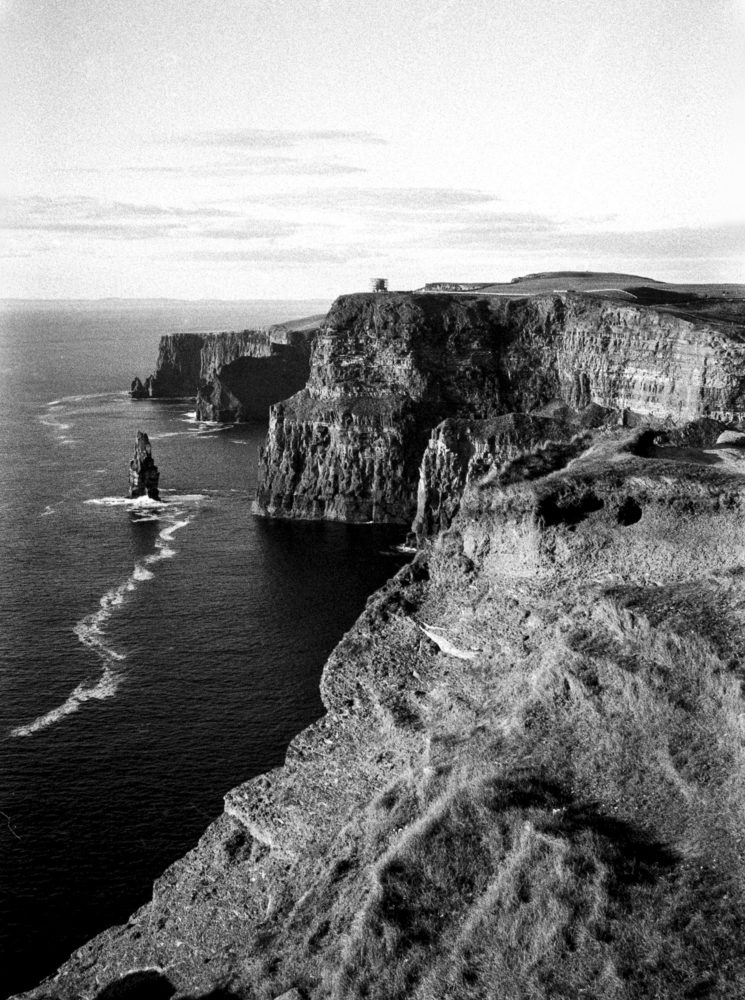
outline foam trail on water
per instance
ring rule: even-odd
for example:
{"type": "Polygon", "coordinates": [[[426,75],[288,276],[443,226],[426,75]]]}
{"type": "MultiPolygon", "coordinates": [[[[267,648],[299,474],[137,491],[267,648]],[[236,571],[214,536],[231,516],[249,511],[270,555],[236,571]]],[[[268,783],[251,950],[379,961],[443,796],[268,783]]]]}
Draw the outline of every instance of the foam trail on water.
{"type": "Polygon", "coordinates": [[[128,395],[125,389],[117,392],[103,392],[65,396],[51,401],[46,404],[48,407],[57,406],[68,403],[78,403],[92,399],[99,399],[124,396],[128,395]]]}
{"type": "MultiPolygon", "coordinates": [[[[26,737],[45,729],[78,710],[86,702],[114,697],[125,677],[121,664],[126,660],[126,655],[108,644],[105,627],[117,609],[125,603],[128,597],[142,583],[153,579],[155,575],[150,566],[177,554],[171,545],[175,533],[192,521],[181,508],[172,511],[173,522],[161,531],[156,542],[156,551],[135,564],[133,571],[123,583],[107,591],[101,598],[97,610],[86,616],[74,626],[73,631],[82,645],[96,654],[101,661],[102,671],[97,679],[84,681],[77,685],[62,704],[38,717],[30,723],[12,728],[9,735],[13,737],[26,737]]],[[[101,503],[108,506],[119,505],[120,498],[101,498],[87,503],[101,503]]],[[[124,501],[129,505],[165,507],[153,500],[146,504],[138,501],[124,501]]]]}
{"type": "Polygon", "coordinates": [[[16,727],[10,731],[10,735],[14,737],[28,736],[52,725],[66,716],[76,712],[84,702],[94,699],[100,700],[111,697],[115,694],[121,680],[107,665],[98,681],[93,686],[87,686],[85,681],[77,686],[63,704],[36,719],[32,723],[16,727]]]}

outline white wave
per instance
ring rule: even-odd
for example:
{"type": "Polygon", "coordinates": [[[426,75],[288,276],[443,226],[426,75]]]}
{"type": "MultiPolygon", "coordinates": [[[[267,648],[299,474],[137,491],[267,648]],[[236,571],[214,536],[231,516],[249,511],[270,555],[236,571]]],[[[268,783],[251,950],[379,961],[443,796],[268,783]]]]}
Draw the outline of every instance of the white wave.
{"type": "Polygon", "coordinates": [[[198,438],[202,438],[225,432],[226,431],[231,429],[232,425],[219,425],[211,423],[203,423],[195,436],[198,438]],[[200,428],[204,427],[208,428],[204,430],[200,428]]]}
{"type": "Polygon", "coordinates": [[[207,495],[202,493],[196,494],[174,494],[173,496],[169,496],[169,501],[175,503],[195,503],[207,499],[207,495]]]}
{"type": "Polygon", "coordinates": [[[43,425],[52,427],[60,431],[69,430],[72,425],[61,421],[53,417],[40,417],[39,420],[43,425]]]}
{"type": "MultiPolygon", "coordinates": [[[[177,555],[172,545],[173,535],[191,522],[191,518],[182,516],[184,511],[174,509],[173,516],[180,517],[161,531],[155,543],[156,551],[134,565],[133,573],[121,584],[107,591],[100,599],[98,609],[82,619],[72,629],[82,645],[99,656],[103,670],[96,682],[85,681],[78,684],[62,704],[38,717],[30,723],[10,729],[10,736],[17,737],[29,736],[52,725],[78,710],[88,700],[101,700],[114,697],[125,676],[116,666],[126,660],[126,655],[108,644],[105,627],[116,610],[125,603],[129,595],[136,590],[139,584],[152,580],[156,574],[149,568],[160,561],[177,555]]],[[[139,502],[117,497],[109,497],[86,502],[108,506],[132,505],[139,502]]],[[[165,506],[150,500],[148,505],[165,506]]]]}
{"type": "Polygon", "coordinates": [[[89,687],[84,681],[77,686],[61,705],[42,715],[29,724],[15,727],[10,732],[10,736],[17,737],[29,736],[52,725],[67,716],[77,711],[82,704],[90,700],[103,700],[114,696],[118,688],[122,678],[107,666],[96,683],[89,687]]]}
{"type": "Polygon", "coordinates": [[[124,396],[129,396],[126,390],[113,391],[65,396],[45,404],[49,407],[70,403],[78,403],[92,399],[112,398],[124,396]]]}
{"type": "Polygon", "coordinates": [[[161,509],[166,506],[165,501],[157,501],[145,495],[137,498],[131,498],[119,496],[88,499],[83,503],[100,506],[116,507],[121,506],[133,509],[146,509],[150,508],[161,509]]]}
{"type": "Polygon", "coordinates": [[[173,534],[190,523],[190,519],[177,521],[160,532],[159,538],[165,541],[172,541],[173,534]]]}

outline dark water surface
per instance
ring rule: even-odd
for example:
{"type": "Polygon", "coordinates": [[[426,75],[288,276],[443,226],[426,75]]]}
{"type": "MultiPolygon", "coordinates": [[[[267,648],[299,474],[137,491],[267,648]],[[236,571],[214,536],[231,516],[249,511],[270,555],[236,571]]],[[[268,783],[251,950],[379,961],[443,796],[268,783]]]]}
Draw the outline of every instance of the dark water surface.
{"type": "Polygon", "coordinates": [[[223,793],[243,780],[280,763],[289,738],[322,713],[317,684],[325,658],[375,590],[401,563],[390,551],[403,533],[378,528],[263,521],[249,514],[256,483],[256,454],[266,428],[254,425],[220,429],[194,423],[188,402],[132,402],[122,390],[135,373],[145,376],[154,365],[159,333],[187,329],[232,329],[323,311],[322,303],[127,307],[125,303],[94,308],[1,309],[0,370],[5,416],[0,445],[0,996],[33,986],[93,934],[125,918],[149,897],[153,879],[194,844],[209,821],[221,812],[223,793]],[[123,503],[136,429],[150,435],[166,506],[123,503]]]}

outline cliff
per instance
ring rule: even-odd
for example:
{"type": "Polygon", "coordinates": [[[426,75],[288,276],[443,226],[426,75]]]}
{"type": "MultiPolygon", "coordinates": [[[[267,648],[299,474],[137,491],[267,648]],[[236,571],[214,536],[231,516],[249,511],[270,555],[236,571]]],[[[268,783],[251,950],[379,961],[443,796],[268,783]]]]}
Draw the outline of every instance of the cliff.
{"type": "Polygon", "coordinates": [[[325,666],[321,687],[327,715],[291,741],[285,766],[229,792],[223,814],[192,851],[157,880],[151,904],[75,953],[55,978],[27,995],[39,1000],[148,995],[135,977],[183,997],[276,998],[292,988],[296,999],[460,1000],[488,996],[679,1000],[683,997],[733,998],[745,995],[742,858],[745,829],[742,788],[745,773],[741,651],[745,637],[745,453],[734,439],[704,450],[658,446],[649,431],[599,428],[561,446],[535,447],[527,465],[520,454],[467,485],[453,523],[372,599],[325,666]]]}
{"type": "MultiPolygon", "coordinates": [[[[207,365],[207,373],[197,390],[196,415],[198,420],[222,422],[242,421],[249,419],[266,419],[271,404],[296,391],[305,384],[309,370],[309,345],[303,340],[298,343],[280,344],[272,342],[265,345],[257,344],[254,350],[237,355],[231,360],[218,360],[213,356],[207,365]]],[[[218,355],[223,352],[221,348],[213,353],[218,355]]]]}
{"type": "Polygon", "coordinates": [[[535,414],[551,404],[567,404],[576,417],[591,404],[670,427],[708,416],[725,426],[745,416],[745,322],[740,307],[722,319],[708,302],[710,316],[689,306],[632,303],[614,294],[448,294],[424,292],[344,296],[336,301],[314,343],[307,387],[272,409],[266,446],[262,454],[255,512],[273,516],[409,523],[415,514],[420,465],[432,429],[444,419],[481,421],[514,412],[535,414]]]}
{"type": "Polygon", "coordinates": [[[224,422],[265,418],[269,405],[299,390],[308,378],[310,342],[322,317],[311,317],[305,320],[278,325],[261,330],[202,334],[188,333],[161,336],[155,372],[142,383],[138,377],[133,380],[129,394],[135,399],[197,396],[197,419],[224,422]]]}
{"type": "Polygon", "coordinates": [[[375,595],[326,663],[320,688],[327,714],[291,741],[284,765],[227,793],[224,812],[190,853],[155,882],[152,902],[75,953],[55,977],[27,995],[35,1000],[164,996],[266,1000],[475,1000],[483,997],[648,1000],[745,996],[745,890],[743,885],[745,746],[742,651],[745,640],[745,453],[742,436],[721,427],[743,420],[741,311],[696,302],[694,306],[564,293],[515,298],[421,294],[338,299],[314,346],[308,387],[274,408],[258,501],[265,512],[402,521],[420,496],[416,529],[424,544],[411,563],[375,595]]]}
{"type": "MultiPolygon", "coordinates": [[[[489,472],[549,441],[564,442],[580,431],[582,421],[569,414],[556,418],[517,413],[480,421],[449,418],[434,428],[420,464],[416,514],[412,530],[419,542],[449,527],[459,509],[461,497],[467,483],[479,481],[489,472]]],[[[605,412],[598,407],[597,420],[601,423],[605,412]]]]}

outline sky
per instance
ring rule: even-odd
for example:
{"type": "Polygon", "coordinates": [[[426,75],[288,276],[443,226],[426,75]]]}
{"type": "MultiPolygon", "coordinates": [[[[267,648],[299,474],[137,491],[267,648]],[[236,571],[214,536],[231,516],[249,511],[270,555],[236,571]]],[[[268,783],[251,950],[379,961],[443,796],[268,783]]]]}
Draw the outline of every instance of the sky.
{"type": "Polygon", "coordinates": [[[0,297],[49,298],[150,297],[241,299],[329,297],[369,287],[371,276],[386,276],[393,288],[414,288],[428,281],[497,281],[544,269],[617,270],[675,281],[745,281],[745,0],[147,0],[0,0],[0,297]]]}

